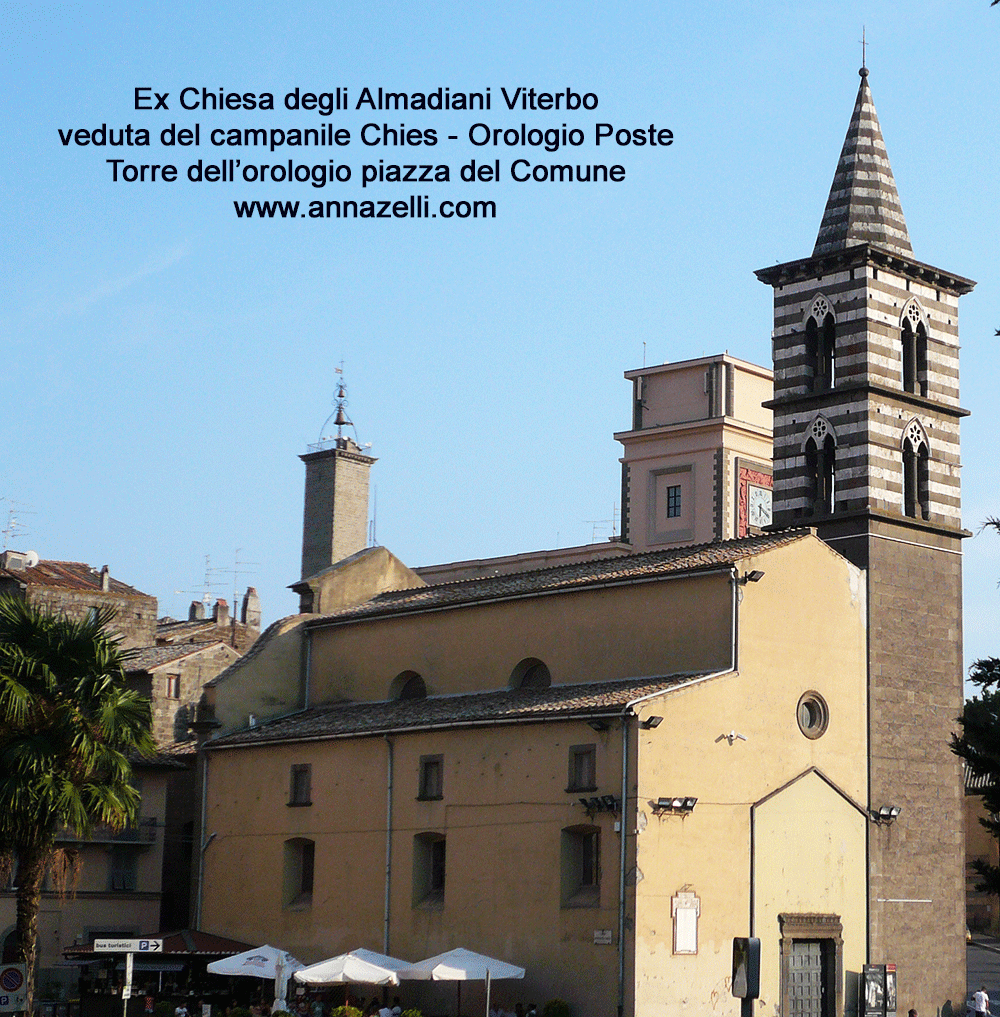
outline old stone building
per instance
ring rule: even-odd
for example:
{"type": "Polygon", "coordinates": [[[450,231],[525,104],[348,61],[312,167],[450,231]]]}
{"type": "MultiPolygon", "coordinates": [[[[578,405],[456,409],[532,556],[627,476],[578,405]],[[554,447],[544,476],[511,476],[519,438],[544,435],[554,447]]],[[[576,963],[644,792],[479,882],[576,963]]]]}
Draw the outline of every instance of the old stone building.
{"type": "MultiPolygon", "coordinates": [[[[205,876],[198,894],[205,928],[251,941],[272,933],[307,961],[362,945],[414,959],[461,944],[527,967],[519,998],[568,998],[576,1014],[738,1014],[729,986],[731,937],[752,934],[762,943],[760,1012],[821,1017],[857,1012],[863,964],[895,964],[900,1009],[953,1013],[965,999],[962,778],[948,741],[962,697],[958,361],[957,304],[972,282],[914,260],[864,68],[856,104],[813,254],[757,273],[774,291],[774,375],[727,355],[633,370],[633,426],[623,433],[623,538],[606,544],[411,569],[383,548],[364,548],[361,489],[372,457],[347,476],[350,498],[336,500],[337,476],[307,486],[301,593],[302,614],[281,621],[207,688],[219,730],[205,745],[205,876]],[[261,890],[253,913],[232,904],[247,872],[261,890]],[[338,519],[354,537],[333,549],[338,519]]],[[[431,989],[413,990],[431,1008],[443,1004],[431,989]]]]}
{"type": "Polygon", "coordinates": [[[22,597],[33,604],[64,613],[71,618],[82,619],[95,609],[112,609],[116,612],[113,625],[125,648],[154,645],[157,620],[157,599],[111,577],[107,565],[98,570],[84,563],[39,560],[36,553],[7,550],[0,557],[0,593],[22,597]]]}
{"type": "MultiPolygon", "coordinates": [[[[203,611],[193,611],[189,622],[157,621],[157,599],[110,576],[108,566],[98,570],[80,562],[39,561],[35,554],[7,551],[0,558],[0,592],[25,598],[31,603],[80,620],[96,609],[114,609],[111,629],[121,637],[128,685],[151,699],[153,734],[160,752],[154,760],[136,760],[133,773],[141,796],[141,817],[136,826],[119,832],[99,828],[87,842],[64,836],[62,845],[78,850],[82,863],[81,881],[73,899],[63,900],[51,885],[45,887],[39,918],[39,998],[63,999],[74,994],[79,969],[64,961],[63,951],[103,936],[135,936],[188,925],[194,818],[196,745],[190,727],[206,684],[240,656],[260,634],[260,603],[252,587],[243,598],[241,620],[230,619],[224,601],[218,602],[207,620],[203,611]]],[[[13,949],[16,897],[11,885],[0,887],[0,943],[7,956],[13,949]]]]}

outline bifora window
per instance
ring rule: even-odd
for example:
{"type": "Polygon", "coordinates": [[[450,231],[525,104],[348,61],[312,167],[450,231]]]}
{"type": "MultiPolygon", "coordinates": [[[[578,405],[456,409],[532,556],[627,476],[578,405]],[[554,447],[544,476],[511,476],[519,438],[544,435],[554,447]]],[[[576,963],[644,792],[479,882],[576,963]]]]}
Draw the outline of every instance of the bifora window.
{"type": "Polygon", "coordinates": [[[571,792],[590,791],[596,790],[596,744],[569,746],[569,766],[567,791],[571,792]]]}
{"type": "Polygon", "coordinates": [[[420,765],[418,795],[418,800],[440,800],[443,796],[443,755],[425,755],[420,758],[420,765]]]}
{"type": "Polygon", "coordinates": [[[291,766],[290,775],[290,783],[289,806],[311,806],[311,764],[296,764],[291,766]]]}
{"type": "Polygon", "coordinates": [[[668,518],[676,518],[681,516],[682,508],[682,490],[681,485],[673,485],[667,487],[667,498],[666,513],[668,518]]]}

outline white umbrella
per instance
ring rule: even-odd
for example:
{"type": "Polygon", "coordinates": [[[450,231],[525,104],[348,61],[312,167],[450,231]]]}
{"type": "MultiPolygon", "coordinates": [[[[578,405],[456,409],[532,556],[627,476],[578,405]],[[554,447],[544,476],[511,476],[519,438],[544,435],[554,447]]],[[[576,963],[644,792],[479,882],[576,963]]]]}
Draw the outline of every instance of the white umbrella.
{"type": "Polygon", "coordinates": [[[353,951],[324,960],[296,971],[294,976],[297,981],[314,985],[322,985],[338,983],[367,983],[379,985],[399,985],[398,970],[410,967],[409,962],[361,948],[353,951]]]}
{"type": "Polygon", "coordinates": [[[287,1010],[285,996],[287,981],[292,974],[305,966],[300,961],[289,953],[266,944],[239,954],[212,962],[207,965],[207,971],[215,974],[235,976],[249,976],[267,979],[273,977],[275,998],[273,1010],[287,1010]]]}
{"type": "Polygon", "coordinates": [[[426,959],[397,972],[401,979],[458,981],[458,1007],[461,1011],[461,982],[467,980],[484,981],[486,990],[486,1012],[488,1017],[490,988],[491,981],[497,979],[525,978],[524,968],[462,948],[458,948],[426,959]]]}

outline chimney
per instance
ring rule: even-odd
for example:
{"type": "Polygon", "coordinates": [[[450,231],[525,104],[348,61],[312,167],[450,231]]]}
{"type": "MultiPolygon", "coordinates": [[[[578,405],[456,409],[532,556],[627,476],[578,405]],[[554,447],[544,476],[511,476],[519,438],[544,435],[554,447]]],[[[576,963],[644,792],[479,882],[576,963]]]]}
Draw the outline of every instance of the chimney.
{"type": "Polygon", "coordinates": [[[28,556],[24,553],[16,551],[9,550],[0,554],[0,568],[12,571],[23,571],[28,567],[27,560],[28,556]]]}
{"type": "Polygon", "coordinates": [[[259,598],[255,587],[248,587],[245,593],[242,601],[241,616],[241,622],[250,629],[259,630],[261,619],[261,607],[259,598]]]}
{"type": "Polygon", "coordinates": [[[110,581],[109,568],[106,564],[102,566],[100,573],[100,581],[101,591],[105,593],[109,592],[110,588],[110,581]]]}
{"type": "Polygon", "coordinates": [[[229,625],[229,607],[226,599],[218,598],[213,608],[212,616],[217,626],[229,625]]]}
{"type": "Polygon", "coordinates": [[[188,621],[200,621],[205,619],[205,607],[203,601],[196,600],[191,602],[189,609],[188,621]]]}

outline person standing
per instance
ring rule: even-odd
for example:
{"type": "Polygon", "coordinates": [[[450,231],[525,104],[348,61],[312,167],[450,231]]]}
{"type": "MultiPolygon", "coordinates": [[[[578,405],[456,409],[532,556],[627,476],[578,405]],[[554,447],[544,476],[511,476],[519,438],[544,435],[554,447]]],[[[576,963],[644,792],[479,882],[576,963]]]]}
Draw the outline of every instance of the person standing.
{"type": "Polygon", "coordinates": [[[990,1004],[989,997],[986,991],[985,985],[982,985],[980,989],[974,994],[973,1001],[975,1014],[979,1017],[986,1017],[989,1013],[989,1008],[990,1004]]]}

